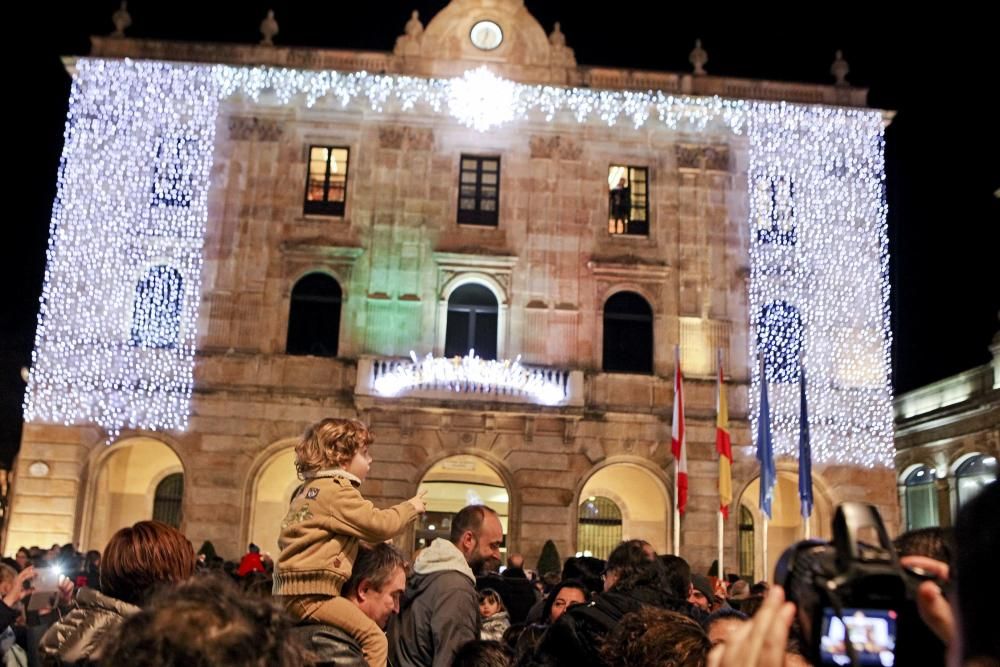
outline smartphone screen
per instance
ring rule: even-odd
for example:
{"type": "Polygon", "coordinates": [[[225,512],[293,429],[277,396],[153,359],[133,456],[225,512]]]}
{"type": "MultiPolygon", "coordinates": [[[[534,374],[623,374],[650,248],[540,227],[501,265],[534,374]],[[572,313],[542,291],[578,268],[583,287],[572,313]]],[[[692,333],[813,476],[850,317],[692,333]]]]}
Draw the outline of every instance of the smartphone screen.
{"type": "Polygon", "coordinates": [[[883,609],[871,609],[845,608],[841,617],[831,608],[824,608],[820,649],[822,665],[847,665],[851,663],[848,644],[852,645],[860,665],[868,665],[888,667],[894,665],[895,653],[897,614],[895,610],[883,609]]]}
{"type": "Polygon", "coordinates": [[[58,591],[58,586],[61,576],[59,570],[54,568],[41,568],[37,570],[32,582],[32,588],[37,592],[53,592],[58,591]]]}

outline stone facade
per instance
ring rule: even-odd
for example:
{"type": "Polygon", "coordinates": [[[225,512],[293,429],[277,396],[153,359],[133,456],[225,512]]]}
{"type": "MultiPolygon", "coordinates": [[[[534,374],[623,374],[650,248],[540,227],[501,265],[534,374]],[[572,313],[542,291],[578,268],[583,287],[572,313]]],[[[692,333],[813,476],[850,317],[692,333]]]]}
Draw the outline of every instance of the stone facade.
{"type": "Polygon", "coordinates": [[[911,472],[923,465],[933,471],[937,510],[936,524],[946,526],[953,524],[958,505],[956,472],[963,462],[976,455],[995,458],[1000,457],[1000,331],[989,348],[994,358],[993,362],[905,393],[895,398],[897,481],[904,520],[907,509],[906,504],[905,481],[911,472]]]}
{"type": "MultiPolygon", "coordinates": [[[[308,424],[325,416],[356,416],[370,423],[378,439],[365,495],[383,505],[409,498],[431,466],[456,453],[480,457],[504,480],[510,499],[508,546],[534,563],[546,539],[553,539],[564,556],[576,551],[577,510],[586,481],[598,471],[620,463],[640,467],[662,487],[667,508],[673,490],[670,439],[674,345],[685,359],[690,498],[681,533],[681,553],[702,571],[716,555],[715,348],[723,349],[734,451],[734,504],[757,474],[747,413],[749,370],[747,149],[743,138],[711,125],[698,133],[555,120],[480,133],[439,116],[415,112],[395,117],[325,101],[313,106],[236,98],[224,102],[216,135],[191,424],[186,433],[122,433],[121,441],[141,435],[162,441],[176,453],[185,474],[182,527],[195,544],[210,538],[222,555],[236,558],[252,535],[259,476],[308,424]],[[448,295],[470,278],[490,287],[499,301],[498,357],[571,372],[571,400],[562,408],[464,395],[387,398],[368,391],[371,360],[442,351],[448,295]],[[343,288],[339,353],[337,359],[284,354],[292,287],[311,271],[332,275],[343,288]],[[625,289],[642,295],[654,310],[653,374],[637,375],[602,372],[603,304],[625,289]],[[347,146],[350,157],[345,215],[335,217],[302,214],[309,145],[347,146]],[[465,154],[501,157],[499,220],[497,227],[456,225],[460,157],[465,154]],[[650,225],[647,237],[607,234],[607,169],[612,163],[648,168],[650,225]]],[[[93,427],[25,424],[5,553],[22,545],[74,541],[92,549],[89,510],[107,451],[105,434],[93,427]],[[49,464],[46,474],[34,477],[27,470],[37,460],[49,464]]],[[[454,28],[475,3],[455,1],[421,32],[410,26],[394,55],[95,39],[95,55],[361,69],[443,77],[481,63],[454,39],[454,28]]],[[[864,90],[578,67],[561,40],[549,38],[518,2],[511,4],[512,51],[489,56],[498,71],[515,80],[728,95],[864,105],[864,90]]],[[[899,522],[893,472],[816,465],[816,495],[826,517],[839,501],[862,500],[876,504],[891,527],[899,522]]],[[[665,550],[675,527],[669,510],[643,534],[665,550]]],[[[726,562],[737,562],[738,526],[730,520],[725,528],[726,562]]],[[[794,473],[795,461],[779,461],[779,470],[794,473]]]]}

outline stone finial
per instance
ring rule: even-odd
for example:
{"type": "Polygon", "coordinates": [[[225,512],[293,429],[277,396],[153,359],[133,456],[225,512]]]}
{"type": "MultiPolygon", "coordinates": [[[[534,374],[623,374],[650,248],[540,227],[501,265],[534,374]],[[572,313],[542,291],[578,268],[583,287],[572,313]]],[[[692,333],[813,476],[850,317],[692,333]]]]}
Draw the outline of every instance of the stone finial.
{"type": "Polygon", "coordinates": [[[419,18],[419,14],[417,10],[413,10],[410,18],[405,25],[404,31],[406,35],[414,39],[418,39],[422,34],[425,28],[419,18]]]}
{"type": "Polygon", "coordinates": [[[847,61],[843,58],[843,54],[841,50],[836,50],[835,59],[831,67],[830,72],[835,78],[835,85],[840,86],[848,86],[849,84],[846,77],[849,72],[849,66],[847,61]]]}
{"type": "Polygon", "coordinates": [[[116,38],[121,38],[125,37],[125,31],[132,23],[132,19],[127,9],[127,2],[123,0],[120,5],[119,9],[114,12],[112,16],[112,20],[115,27],[115,31],[111,33],[111,37],[116,38]]]}
{"type": "Polygon", "coordinates": [[[566,38],[564,34],[561,30],[561,26],[559,22],[555,22],[553,30],[549,35],[550,53],[550,63],[553,67],[562,68],[571,68],[576,66],[576,63],[574,51],[566,45],[566,38]]]}
{"type": "Polygon", "coordinates": [[[410,18],[406,23],[404,29],[404,33],[398,37],[393,51],[396,56],[419,56],[424,27],[419,18],[419,14],[417,10],[413,10],[410,18]]]}
{"type": "Polygon", "coordinates": [[[279,31],[279,27],[274,15],[274,11],[269,9],[267,15],[260,25],[260,31],[263,37],[263,38],[260,42],[261,45],[272,46],[274,45],[273,38],[279,31]]]}
{"type": "Polygon", "coordinates": [[[560,22],[555,22],[553,30],[550,34],[549,39],[550,44],[555,47],[566,47],[566,39],[561,30],[560,22]]]}
{"type": "Polygon", "coordinates": [[[689,61],[694,67],[694,74],[697,76],[704,75],[707,73],[703,66],[708,62],[708,55],[706,50],[702,48],[702,44],[700,39],[696,39],[695,44],[695,48],[689,53],[689,61]]]}

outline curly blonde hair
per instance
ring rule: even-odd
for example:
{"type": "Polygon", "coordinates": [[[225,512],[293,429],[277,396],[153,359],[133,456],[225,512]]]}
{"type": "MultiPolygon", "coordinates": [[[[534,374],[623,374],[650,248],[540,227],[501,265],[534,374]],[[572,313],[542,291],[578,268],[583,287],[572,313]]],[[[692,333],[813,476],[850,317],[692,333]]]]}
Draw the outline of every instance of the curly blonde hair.
{"type": "Polygon", "coordinates": [[[295,448],[296,459],[295,464],[298,475],[301,479],[308,473],[327,468],[346,467],[358,451],[371,445],[374,439],[368,427],[362,421],[351,419],[326,418],[308,427],[295,448]]]}

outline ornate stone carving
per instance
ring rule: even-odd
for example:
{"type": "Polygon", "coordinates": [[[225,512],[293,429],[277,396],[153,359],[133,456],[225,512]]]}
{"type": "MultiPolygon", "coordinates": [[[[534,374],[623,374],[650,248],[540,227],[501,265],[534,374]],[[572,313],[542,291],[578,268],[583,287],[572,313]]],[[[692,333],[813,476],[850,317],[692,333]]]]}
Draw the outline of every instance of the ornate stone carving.
{"type": "Polygon", "coordinates": [[[378,128],[379,142],[379,147],[385,149],[398,149],[402,148],[404,137],[404,128],[396,126],[381,126],[378,128]]]}
{"type": "Polygon", "coordinates": [[[557,135],[553,136],[536,135],[531,137],[529,141],[530,153],[532,158],[541,158],[550,159],[555,158],[569,160],[578,160],[582,155],[583,149],[580,143],[569,138],[557,135]]]}
{"type": "Polygon", "coordinates": [[[393,126],[380,126],[379,131],[379,147],[386,149],[402,149],[427,151],[433,148],[434,137],[433,130],[429,128],[420,128],[393,126]]]}
{"type": "Polygon", "coordinates": [[[676,144],[675,150],[677,165],[679,169],[703,169],[711,171],[729,171],[729,147],[724,145],[704,145],[676,144]]]}
{"type": "Polygon", "coordinates": [[[234,116],[229,118],[229,139],[233,141],[246,141],[255,140],[269,142],[277,141],[282,137],[283,127],[281,123],[274,119],[252,117],[234,116]]]}
{"type": "Polygon", "coordinates": [[[417,128],[407,127],[405,130],[405,147],[411,150],[420,150],[427,151],[433,148],[434,137],[433,130],[429,128],[417,128]]]}

